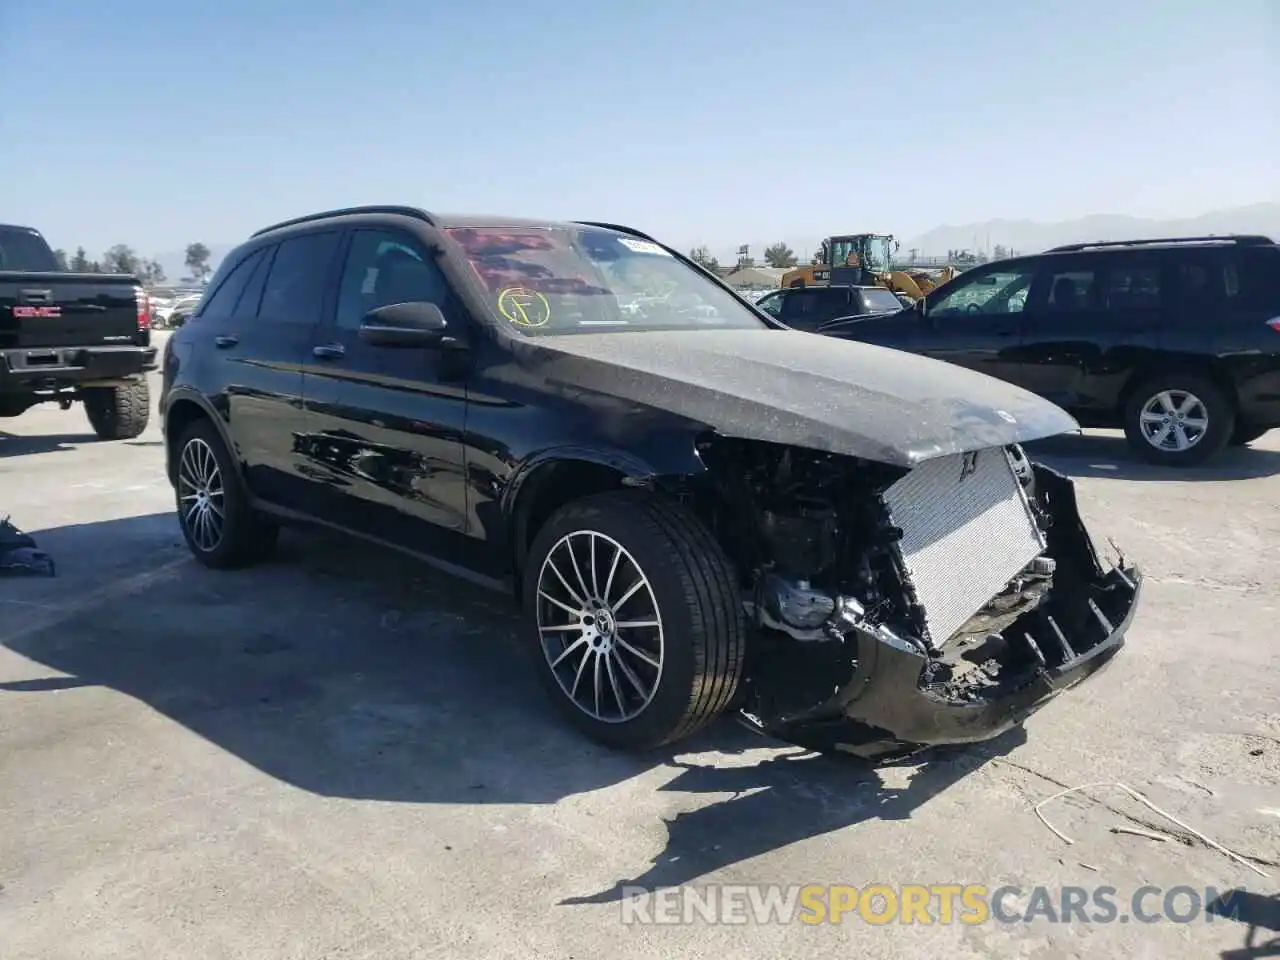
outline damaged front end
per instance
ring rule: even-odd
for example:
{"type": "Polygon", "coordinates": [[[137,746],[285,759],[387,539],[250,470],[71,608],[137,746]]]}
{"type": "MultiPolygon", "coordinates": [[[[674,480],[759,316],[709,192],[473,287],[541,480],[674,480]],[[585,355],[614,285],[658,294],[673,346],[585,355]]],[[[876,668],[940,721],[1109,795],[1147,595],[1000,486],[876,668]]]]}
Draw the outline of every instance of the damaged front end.
{"type": "Polygon", "coordinates": [[[1081,519],[1070,479],[1042,465],[1030,463],[1017,445],[939,457],[908,470],[823,452],[716,437],[700,449],[712,485],[701,492],[699,508],[746,579],[743,603],[755,627],[746,676],[741,716],[757,730],[815,749],[841,750],[876,760],[900,756],[926,746],[988,740],[1022,721],[1053,696],[1097,671],[1115,655],[1135,611],[1142,576],[1123,559],[1106,569],[1081,519]]]}

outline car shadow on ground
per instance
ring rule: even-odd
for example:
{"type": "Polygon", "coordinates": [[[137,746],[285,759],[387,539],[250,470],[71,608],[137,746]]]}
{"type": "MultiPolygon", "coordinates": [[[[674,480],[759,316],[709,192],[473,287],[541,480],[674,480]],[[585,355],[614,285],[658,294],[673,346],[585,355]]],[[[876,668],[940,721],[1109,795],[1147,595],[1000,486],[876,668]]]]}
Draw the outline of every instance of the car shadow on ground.
{"type": "Polygon", "coordinates": [[[628,881],[565,903],[619,900],[624,886],[656,888],[688,882],[716,869],[873,818],[908,819],[917,807],[1023,739],[1019,730],[989,744],[916,762],[908,787],[887,789],[878,770],[851,757],[810,754],[752,734],[728,720],[675,747],[646,757],[613,752],[585,740],[558,717],[538,682],[514,609],[504,598],[442,575],[398,554],[354,544],[333,535],[289,532],[276,560],[244,571],[215,573],[184,559],[172,518],[157,515],[33,532],[68,572],[64,590],[82,596],[95,589],[102,600],[52,625],[0,626],[0,644],[63,674],[0,684],[0,694],[30,695],[88,685],[111,688],[140,701],[229,753],[284,783],[324,796],[409,803],[542,804],[616,785],[663,767],[675,774],[661,791],[730,796],[669,820],[667,848],[652,863],[636,864],[628,881]],[[111,584],[159,570],[146,592],[111,596],[111,584]]]}
{"type": "MultiPolygon", "coordinates": [[[[1022,740],[1020,730],[984,746],[915,760],[908,787],[884,788],[880,771],[849,757],[806,753],[746,731],[728,719],[674,748],[643,756],[615,753],[585,740],[557,716],[539,684],[512,605],[502,597],[442,575],[410,559],[331,535],[289,530],[274,561],[239,572],[212,572],[185,558],[173,516],[155,515],[33,532],[38,544],[58,557],[68,597],[95,594],[103,598],[51,626],[0,627],[0,644],[63,674],[0,684],[0,694],[35,695],[82,686],[106,686],[140,701],[271,777],[323,796],[430,804],[546,804],[621,783],[661,767],[676,774],[661,791],[730,796],[669,820],[666,851],[615,886],[565,903],[619,900],[625,886],[656,888],[686,883],[716,869],[874,818],[899,819],[1022,740]],[[146,575],[159,570],[143,593],[111,593],[114,584],[146,575]]],[[[59,597],[44,594],[45,608],[58,609],[59,597]]]]}
{"type": "Polygon", "coordinates": [[[1259,894],[1240,889],[1234,889],[1224,893],[1205,908],[1210,916],[1228,917],[1247,927],[1244,943],[1240,948],[1221,952],[1221,960],[1257,960],[1268,957],[1280,957],[1280,896],[1259,894]]]}
{"type": "Polygon", "coordinates": [[[83,444],[98,442],[97,436],[90,432],[79,434],[25,435],[16,435],[0,430],[0,458],[57,451],[70,451],[83,444]]]}
{"type": "Polygon", "coordinates": [[[1062,435],[1024,445],[1028,455],[1070,476],[1145,482],[1170,482],[1244,480],[1280,475],[1280,452],[1246,446],[1228,448],[1206,465],[1190,467],[1173,467],[1159,466],[1139,460],[1122,437],[1086,433],[1082,435],[1062,435]]]}

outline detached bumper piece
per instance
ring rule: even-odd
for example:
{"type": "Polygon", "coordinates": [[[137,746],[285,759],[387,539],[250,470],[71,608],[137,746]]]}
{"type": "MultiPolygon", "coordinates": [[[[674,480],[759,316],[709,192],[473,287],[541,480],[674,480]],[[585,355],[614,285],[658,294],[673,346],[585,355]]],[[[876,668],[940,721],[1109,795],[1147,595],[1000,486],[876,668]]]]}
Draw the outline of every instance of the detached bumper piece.
{"type": "Polygon", "coordinates": [[[1123,559],[1106,569],[1079,515],[1071,480],[1040,465],[1032,467],[1035,509],[1026,501],[1044,546],[1000,591],[991,596],[989,567],[1006,571],[1011,559],[1008,536],[1023,539],[1022,548],[1039,546],[1013,516],[1002,518],[1006,540],[987,549],[957,524],[955,537],[935,522],[929,538],[903,536],[900,556],[932,550],[934,555],[908,567],[907,591],[914,571],[943,570],[937,551],[946,551],[949,538],[967,554],[963,564],[955,555],[950,576],[960,580],[949,596],[928,580],[916,593],[915,634],[874,622],[855,603],[836,603],[837,616],[826,627],[827,642],[789,644],[763,643],[764,652],[754,674],[758,679],[742,712],[748,724],[766,734],[817,750],[846,752],[872,760],[893,760],[927,747],[985,741],[1019,724],[1054,697],[1102,669],[1119,651],[1136,612],[1143,576],[1123,559]],[[984,577],[987,600],[974,612],[963,598],[972,596],[972,580],[984,577]],[[942,604],[933,612],[918,601],[921,594],[942,604]],[[967,582],[961,579],[966,569],[976,572],[967,582]]]}

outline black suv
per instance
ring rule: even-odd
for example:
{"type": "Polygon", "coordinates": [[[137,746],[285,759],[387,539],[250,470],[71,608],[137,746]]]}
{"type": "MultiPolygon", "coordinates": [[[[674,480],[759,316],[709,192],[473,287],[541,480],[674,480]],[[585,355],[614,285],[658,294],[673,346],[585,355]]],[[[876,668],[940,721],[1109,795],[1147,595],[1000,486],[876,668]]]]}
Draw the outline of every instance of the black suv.
{"type": "Polygon", "coordinates": [[[1280,246],[1263,236],[1230,236],[1066,245],[1041,254],[993,262],[958,276],[898,316],[845,322],[820,330],[824,334],[888,346],[946,360],[1022,386],[1066,408],[1086,427],[1122,427],[1134,451],[1152,462],[1175,465],[1205,462],[1230,444],[1245,445],[1280,424],[1280,246]]]}
{"type": "Polygon", "coordinates": [[[901,310],[903,305],[897,296],[886,288],[875,286],[834,285],[830,286],[811,286],[782,289],[768,293],[755,302],[759,308],[794,329],[812,332],[833,321],[862,316],[895,313],[901,310]]]}
{"type": "Polygon", "coordinates": [[[523,604],[533,656],[552,697],[585,732],[609,744],[640,749],[676,740],[730,708],[754,728],[818,748],[835,745],[874,758],[931,743],[982,740],[1014,724],[1115,655],[1136,607],[1140,578],[1133,566],[1103,564],[1080,522],[1069,479],[1022,458],[1020,442],[1075,429],[1068,414],[1030,393],[940,362],[786,329],[676,251],[624,226],[433,215],[410,207],[368,207],[318,214],[263,229],[225,258],[198,309],[165,347],[161,409],[181,528],[192,553],[208,567],[235,567],[266,555],[283,521],[316,522],[412,553],[447,571],[513,591],[523,604]]]}

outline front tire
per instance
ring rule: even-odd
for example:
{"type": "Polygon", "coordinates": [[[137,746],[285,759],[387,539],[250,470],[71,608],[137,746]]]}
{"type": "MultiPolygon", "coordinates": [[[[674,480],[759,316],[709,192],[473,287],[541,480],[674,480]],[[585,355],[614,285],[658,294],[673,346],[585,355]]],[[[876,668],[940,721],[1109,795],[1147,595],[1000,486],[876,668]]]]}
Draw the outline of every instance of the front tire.
{"type": "Polygon", "coordinates": [[[714,720],[731,703],[741,679],[746,645],[746,624],[730,563],[706,527],[686,509],[649,495],[629,492],[604,494],[571,503],[555,513],[536,536],[524,570],[524,607],[533,635],[539,674],[555,703],[579,730],[607,746],[645,751],[682,739],[714,720]]]}
{"type": "Polygon", "coordinates": [[[1235,426],[1235,411],[1232,403],[1220,388],[1205,376],[1192,373],[1170,373],[1152,377],[1136,385],[1125,404],[1123,423],[1129,445],[1139,457],[1155,464],[1173,466],[1189,466],[1203,463],[1218,455],[1228,444],[1235,426]]]}
{"type": "Polygon", "coordinates": [[[115,440],[134,439],[144,432],[149,423],[151,406],[149,386],[145,378],[117,387],[84,389],[82,399],[91,427],[101,440],[115,440]]]}
{"type": "Polygon", "coordinates": [[[198,561],[209,568],[226,569],[245,566],[263,558],[275,547],[279,528],[253,510],[236,465],[217,430],[209,420],[201,419],[190,425],[179,442],[174,485],[180,525],[189,549],[198,561]]]}

